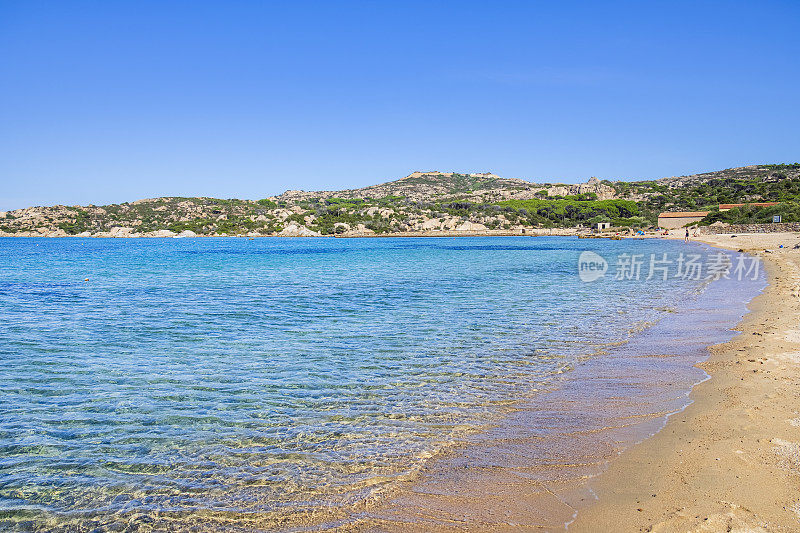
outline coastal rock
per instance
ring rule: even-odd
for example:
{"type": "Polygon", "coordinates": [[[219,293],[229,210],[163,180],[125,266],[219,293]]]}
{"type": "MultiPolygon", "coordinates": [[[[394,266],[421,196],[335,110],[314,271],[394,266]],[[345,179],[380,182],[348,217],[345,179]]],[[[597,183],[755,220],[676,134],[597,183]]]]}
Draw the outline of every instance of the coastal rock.
{"type": "Polygon", "coordinates": [[[356,231],[361,234],[374,234],[375,232],[371,229],[367,228],[364,224],[359,223],[357,226],[355,231],[356,231]]]}
{"type": "Polygon", "coordinates": [[[197,237],[197,235],[194,231],[188,230],[184,230],[174,237],[179,238],[192,238],[197,237]]]}
{"type": "Polygon", "coordinates": [[[441,221],[438,219],[429,219],[419,224],[418,228],[421,230],[433,230],[441,228],[441,221]]]}
{"type": "Polygon", "coordinates": [[[482,224],[465,221],[460,225],[455,228],[456,231],[484,231],[488,228],[482,224]]]}
{"type": "Polygon", "coordinates": [[[292,223],[279,233],[278,235],[284,237],[309,237],[320,236],[321,234],[317,232],[311,230],[303,226],[292,223]]]}
{"type": "Polygon", "coordinates": [[[172,231],[164,229],[160,230],[158,230],[151,233],[152,237],[159,238],[169,238],[173,237],[177,234],[176,233],[172,231]]]}
{"type": "Polygon", "coordinates": [[[441,227],[447,230],[455,230],[458,226],[462,224],[462,219],[455,217],[447,217],[443,219],[441,227]]]}
{"type": "Polygon", "coordinates": [[[366,236],[375,234],[375,232],[367,227],[363,224],[357,224],[356,226],[340,234],[341,236],[350,237],[366,236]]]}
{"type": "Polygon", "coordinates": [[[129,237],[133,236],[135,230],[130,227],[112,227],[108,233],[108,236],[114,238],[122,238],[129,237]]]}

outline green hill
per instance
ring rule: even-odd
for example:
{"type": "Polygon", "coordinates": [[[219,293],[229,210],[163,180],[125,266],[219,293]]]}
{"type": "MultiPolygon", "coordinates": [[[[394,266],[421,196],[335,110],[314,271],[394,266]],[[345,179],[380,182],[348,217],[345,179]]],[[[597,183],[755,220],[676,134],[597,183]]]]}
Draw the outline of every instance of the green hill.
{"type": "Polygon", "coordinates": [[[539,228],[586,226],[605,220],[619,226],[646,227],[654,225],[659,211],[712,210],[705,223],[716,221],[769,221],[773,214],[782,214],[786,221],[798,220],[800,196],[800,163],[771,165],[755,165],[681,177],[634,181],[601,181],[594,178],[583,184],[534,183],[520,179],[502,178],[490,173],[415,172],[404,178],[364,188],[335,191],[288,191],[276,197],[254,200],[177,197],[158,198],[101,206],[46,206],[0,212],[0,236],[168,236],[188,230],[199,235],[359,235],[435,231],[478,231],[491,230],[520,231],[539,228]],[[771,202],[782,202],[780,206],[761,209],[747,208],[718,213],[719,203],[771,202]]]}

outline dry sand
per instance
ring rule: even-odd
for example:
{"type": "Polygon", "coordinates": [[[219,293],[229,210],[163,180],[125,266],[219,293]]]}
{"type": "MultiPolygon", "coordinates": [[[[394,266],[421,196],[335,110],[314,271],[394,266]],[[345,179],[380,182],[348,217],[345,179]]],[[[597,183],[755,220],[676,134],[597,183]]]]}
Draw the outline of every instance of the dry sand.
{"type": "Polygon", "coordinates": [[[768,270],[770,286],[750,304],[751,311],[737,328],[742,334],[727,343],[712,348],[710,358],[701,366],[712,378],[694,388],[691,397],[695,402],[670,419],[664,430],[622,454],[605,472],[590,483],[598,498],[597,503],[580,511],[568,531],[800,531],[800,250],[792,249],[800,240],[796,234],[724,235],[706,236],[699,240],[715,245],[761,253],[768,270]]]}

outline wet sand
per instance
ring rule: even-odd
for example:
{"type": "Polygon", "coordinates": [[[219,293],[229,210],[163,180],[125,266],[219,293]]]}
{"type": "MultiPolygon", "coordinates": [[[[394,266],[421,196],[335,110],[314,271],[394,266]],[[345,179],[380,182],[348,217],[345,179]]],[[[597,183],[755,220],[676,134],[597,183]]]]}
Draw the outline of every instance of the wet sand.
{"type": "Polygon", "coordinates": [[[751,311],[737,328],[742,333],[731,341],[711,348],[711,357],[700,365],[712,378],[694,388],[691,397],[694,402],[682,412],[672,417],[662,431],[626,452],[589,484],[598,498],[597,503],[580,511],[568,531],[800,531],[800,250],[793,249],[800,236],[795,234],[727,235],[704,236],[701,240],[718,246],[760,253],[767,265],[770,286],[750,304],[751,311]]]}

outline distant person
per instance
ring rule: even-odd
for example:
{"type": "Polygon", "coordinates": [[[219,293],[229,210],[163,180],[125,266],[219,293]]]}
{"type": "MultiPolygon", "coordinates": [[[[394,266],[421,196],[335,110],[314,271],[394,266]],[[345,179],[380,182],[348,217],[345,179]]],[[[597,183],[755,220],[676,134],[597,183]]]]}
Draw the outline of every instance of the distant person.
{"type": "Polygon", "coordinates": [[[690,236],[689,230],[690,229],[686,228],[685,237],[685,242],[689,242],[690,236]]]}

